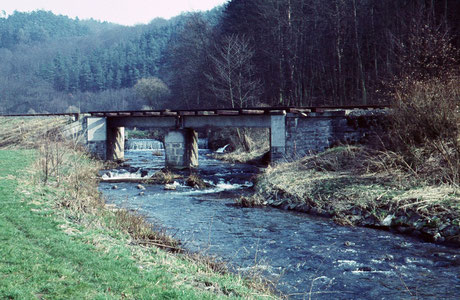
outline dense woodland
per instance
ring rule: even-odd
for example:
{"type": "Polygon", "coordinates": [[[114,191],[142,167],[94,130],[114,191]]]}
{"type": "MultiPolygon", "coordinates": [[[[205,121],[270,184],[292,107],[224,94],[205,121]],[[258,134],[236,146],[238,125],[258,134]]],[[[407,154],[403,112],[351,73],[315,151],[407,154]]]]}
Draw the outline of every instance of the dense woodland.
{"type": "Polygon", "coordinates": [[[429,74],[430,65],[443,65],[458,66],[460,59],[455,48],[460,48],[460,0],[234,0],[209,12],[184,14],[168,20],[154,19],[149,24],[129,27],[99,21],[72,19],[43,11],[27,13],[16,12],[9,16],[0,17],[0,113],[53,112],[109,110],[220,107],[338,105],[385,103],[392,81],[409,68],[422,64],[429,74]]]}

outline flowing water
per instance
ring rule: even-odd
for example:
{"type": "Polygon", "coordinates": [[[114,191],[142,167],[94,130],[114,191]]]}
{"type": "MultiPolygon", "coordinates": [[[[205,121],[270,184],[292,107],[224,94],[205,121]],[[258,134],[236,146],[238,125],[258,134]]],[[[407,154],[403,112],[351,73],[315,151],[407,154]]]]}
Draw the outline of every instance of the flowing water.
{"type": "MultiPolygon", "coordinates": [[[[164,186],[154,185],[147,186],[141,194],[134,183],[101,183],[100,188],[108,202],[138,212],[154,223],[161,224],[171,234],[182,241],[185,248],[218,257],[240,272],[256,272],[275,282],[278,290],[294,299],[444,299],[460,299],[460,249],[427,243],[409,237],[371,229],[338,226],[329,220],[298,213],[269,208],[241,208],[233,205],[235,197],[250,192],[251,177],[259,170],[253,166],[223,163],[207,156],[210,150],[200,150],[200,176],[213,185],[210,189],[198,190],[184,186],[183,182],[177,181],[177,190],[164,190],[164,186]]],[[[164,156],[152,155],[152,151],[140,151],[125,151],[131,167],[124,170],[111,170],[103,177],[138,176],[152,174],[164,166],[164,156]]]]}

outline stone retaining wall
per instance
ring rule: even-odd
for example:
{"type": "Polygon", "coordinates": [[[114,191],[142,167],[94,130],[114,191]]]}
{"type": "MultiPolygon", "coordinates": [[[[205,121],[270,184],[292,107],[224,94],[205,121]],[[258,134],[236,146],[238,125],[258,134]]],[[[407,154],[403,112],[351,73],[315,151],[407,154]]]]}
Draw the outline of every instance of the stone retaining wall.
{"type": "Polygon", "coordinates": [[[286,158],[290,160],[302,157],[308,154],[323,151],[331,146],[343,143],[359,143],[381,131],[386,120],[386,113],[383,111],[360,111],[349,114],[345,111],[317,113],[311,113],[305,116],[293,115],[286,116],[286,158]]]}

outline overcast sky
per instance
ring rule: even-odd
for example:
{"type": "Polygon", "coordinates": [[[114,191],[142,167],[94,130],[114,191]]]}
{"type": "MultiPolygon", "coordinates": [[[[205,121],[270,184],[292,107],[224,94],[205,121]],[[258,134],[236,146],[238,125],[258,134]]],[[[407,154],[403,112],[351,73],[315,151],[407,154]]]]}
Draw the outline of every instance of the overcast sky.
{"type": "Polygon", "coordinates": [[[8,14],[12,14],[15,10],[24,12],[38,10],[42,9],[74,18],[78,16],[81,19],[87,19],[91,18],[102,21],[106,21],[126,25],[143,24],[148,23],[153,19],[157,17],[169,18],[187,11],[199,11],[208,10],[218,5],[228,2],[230,0],[1,0],[0,11],[4,11],[8,14]]]}

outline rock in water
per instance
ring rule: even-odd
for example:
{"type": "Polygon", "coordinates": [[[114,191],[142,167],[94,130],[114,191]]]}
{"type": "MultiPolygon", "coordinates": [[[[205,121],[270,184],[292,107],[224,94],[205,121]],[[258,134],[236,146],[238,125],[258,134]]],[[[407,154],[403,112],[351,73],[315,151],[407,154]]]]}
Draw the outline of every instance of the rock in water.
{"type": "Polygon", "coordinates": [[[382,222],[381,220],[381,225],[384,226],[388,227],[391,226],[392,222],[392,220],[393,220],[395,216],[393,215],[388,215],[382,222]]]}
{"type": "Polygon", "coordinates": [[[165,184],[164,189],[167,190],[176,190],[178,185],[179,185],[179,183],[175,181],[171,184],[165,184]]]}
{"type": "Polygon", "coordinates": [[[137,188],[141,190],[145,190],[145,187],[143,185],[139,184],[138,183],[137,188]]]}

